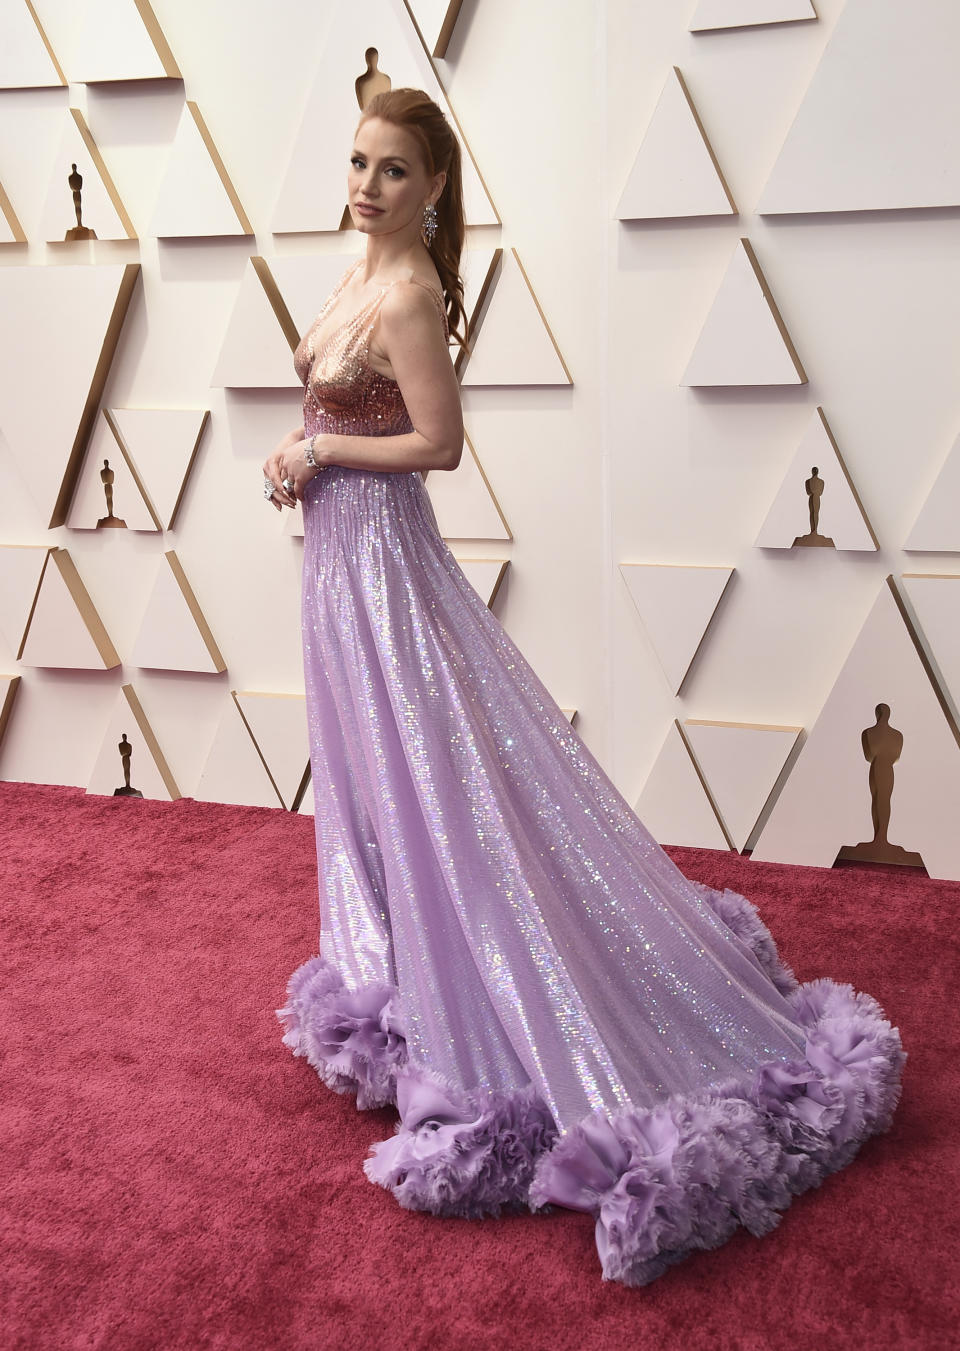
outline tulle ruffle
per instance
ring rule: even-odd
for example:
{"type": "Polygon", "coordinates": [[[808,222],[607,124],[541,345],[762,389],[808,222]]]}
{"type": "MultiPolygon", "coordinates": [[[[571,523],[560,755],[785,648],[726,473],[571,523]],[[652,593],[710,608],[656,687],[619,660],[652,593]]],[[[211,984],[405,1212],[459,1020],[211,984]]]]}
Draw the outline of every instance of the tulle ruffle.
{"type": "Polygon", "coordinates": [[[904,1055],[899,1036],[873,998],[827,978],[800,984],[777,954],[775,942],[750,901],[739,895],[696,885],[700,894],[749,949],[792,1007],[805,1036],[804,1054],[793,1061],[775,1060],[698,1092],[673,1095],[654,1107],[596,1111],[559,1135],[551,1114],[532,1086],[509,1094],[478,1088],[463,1090],[410,1061],[398,1016],[399,994],[392,986],[368,986],[349,992],[333,965],[316,956],[290,977],[287,1005],[277,1013],[285,1027],[284,1042],[338,1092],[355,1091],[360,1108],[396,1103],[400,1117],[394,1136],[373,1146],[364,1171],[407,1208],[472,1218],[523,1205],[536,1210],[552,1204],[592,1213],[604,1278],[643,1286],[692,1251],[720,1246],[740,1224],[757,1236],[771,1231],[792,1199],[850,1161],[867,1137],[888,1130],[899,1096],[904,1055]]]}

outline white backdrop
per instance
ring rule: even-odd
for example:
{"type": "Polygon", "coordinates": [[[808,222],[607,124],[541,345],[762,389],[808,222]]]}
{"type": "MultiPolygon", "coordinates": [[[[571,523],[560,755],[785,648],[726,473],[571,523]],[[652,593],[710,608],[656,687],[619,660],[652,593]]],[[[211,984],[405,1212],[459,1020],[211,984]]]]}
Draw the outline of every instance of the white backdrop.
{"type": "MultiPolygon", "coordinates": [[[[636,802],[675,718],[813,727],[888,574],[960,572],[956,554],[905,553],[902,546],[958,433],[958,207],[914,200],[876,209],[830,210],[832,186],[814,181],[809,161],[790,171],[806,207],[762,216],[755,210],[799,112],[843,155],[852,135],[877,203],[890,203],[890,128],[879,103],[882,81],[904,106],[920,106],[904,152],[933,178],[944,161],[944,127],[956,126],[955,92],[929,66],[955,30],[952,0],[901,6],[857,0],[816,0],[817,20],[691,34],[697,0],[465,1],[439,74],[503,224],[471,230],[472,245],[516,247],[574,382],[572,387],[466,388],[466,427],[514,536],[511,542],[451,540],[457,555],[511,559],[493,607],[626,796],[636,802]],[[808,377],[808,384],[690,388],[680,382],[739,238],[749,238],[808,377]],[[740,214],[618,222],[616,207],[672,66],[680,68],[740,214]],[[822,407],[881,546],[874,553],[824,549],[760,550],[753,543],[817,406],[822,407]],[[736,569],[678,697],[668,682],[619,569],[628,563],[716,565],[736,569]],[[911,39],[891,70],[881,40],[894,8],[911,39]],[[844,19],[853,29],[839,75],[826,68],[831,36],[844,19]]],[[[132,683],[182,793],[196,793],[233,690],[295,694],[302,689],[298,621],[300,546],[261,499],[259,464],[282,433],[299,422],[295,392],[217,389],[210,385],[247,259],[348,251],[355,235],[271,233],[272,217],[335,7],[328,3],[156,0],[153,7],[184,79],[70,84],[68,89],[0,90],[0,177],[29,241],[0,247],[2,267],[140,261],[142,271],[103,393],[106,407],[209,408],[212,414],[172,532],[50,530],[25,481],[46,471],[45,406],[72,360],[70,335],[52,322],[37,353],[36,435],[0,455],[0,544],[55,544],[69,551],[124,664],[104,672],[20,666],[9,638],[0,647],[0,673],[23,676],[0,752],[2,778],[89,785],[124,683],[132,683]],[[185,97],[198,103],[256,236],[156,241],[147,234],[185,97]],[[48,246],[41,227],[67,107],[81,108],[140,239],[48,246]],[[162,555],[175,548],[228,668],[207,674],[146,670],[129,663],[162,555]]],[[[36,3],[55,51],[64,6],[36,3]]],[[[4,312],[2,344],[15,346],[27,316],[4,312]]],[[[953,713],[960,693],[943,676],[953,713]]]]}

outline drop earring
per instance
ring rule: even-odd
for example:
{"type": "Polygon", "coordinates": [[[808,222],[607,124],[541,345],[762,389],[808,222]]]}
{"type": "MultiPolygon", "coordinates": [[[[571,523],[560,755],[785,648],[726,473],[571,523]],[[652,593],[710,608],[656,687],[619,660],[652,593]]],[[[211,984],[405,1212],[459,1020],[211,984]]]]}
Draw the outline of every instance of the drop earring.
{"type": "Polygon", "coordinates": [[[431,247],[438,227],[437,212],[434,203],[426,203],[423,213],[422,232],[424,240],[428,247],[431,247]]]}

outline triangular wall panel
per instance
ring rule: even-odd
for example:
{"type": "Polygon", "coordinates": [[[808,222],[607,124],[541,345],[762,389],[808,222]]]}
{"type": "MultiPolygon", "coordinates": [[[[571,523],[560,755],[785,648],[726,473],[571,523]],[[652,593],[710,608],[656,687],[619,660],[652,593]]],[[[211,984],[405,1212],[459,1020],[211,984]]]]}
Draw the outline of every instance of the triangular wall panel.
{"type": "Polygon", "coordinates": [[[818,17],[810,0],[700,0],[689,25],[690,31],[699,32],[732,28],[814,20],[818,17]]]}
{"type": "Polygon", "coordinates": [[[0,367],[0,422],[28,489],[52,527],[64,524],[85,447],[93,426],[140,267],[139,263],[84,266],[33,266],[0,268],[0,313],[17,314],[17,343],[7,343],[0,367]],[[56,333],[59,350],[69,353],[69,359],[58,360],[56,398],[50,398],[50,333],[56,333]],[[43,410],[45,473],[35,474],[38,408],[43,410]]]}
{"type": "Polygon", "coordinates": [[[572,379],[515,249],[503,253],[501,270],[479,321],[471,352],[461,364],[463,386],[572,385],[572,379]]]}
{"type": "Polygon", "coordinates": [[[29,89],[66,86],[68,81],[55,56],[34,9],[23,0],[7,0],[0,12],[0,89],[29,89]]]}
{"type": "Polygon", "coordinates": [[[771,385],[806,384],[807,378],[749,240],[740,238],[680,383],[687,386],[771,385]]]}
{"type": "Polygon", "coordinates": [[[22,225],[1,182],[0,185],[0,244],[15,244],[28,242],[22,225]]]}
{"type": "Polygon", "coordinates": [[[957,54],[960,49],[960,5],[934,0],[846,0],[756,208],[762,214],[828,212],[943,207],[960,205],[960,157],[957,153],[956,129],[960,122],[960,82],[957,78],[957,54]]]}
{"type": "Polygon", "coordinates": [[[197,104],[187,99],[184,105],[149,230],[150,234],[165,238],[252,235],[254,231],[197,104]]]}
{"type": "Polygon", "coordinates": [[[20,659],[25,666],[102,670],[120,666],[120,659],[67,550],[51,549],[44,570],[20,659]]]}
{"type": "Polygon", "coordinates": [[[124,529],[142,531],[155,531],[159,528],[151,507],[117,442],[106,419],[101,417],[97,422],[81,467],[66,523],[71,530],[124,529]],[[109,487],[112,504],[111,512],[107,492],[109,487]]]}
{"type": "Polygon", "coordinates": [[[423,89],[444,109],[461,142],[465,212],[468,225],[499,225],[499,220],[412,19],[388,0],[366,0],[363,5],[336,5],[322,52],[312,60],[316,75],[279,195],[271,227],[275,233],[339,230],[346,201],[344,163],[361,114],[355,86],[366,70],[365,52],[372,47],[378,52],[378,69],[388,76],[394,89],[405,86],[423,89]]]}
{"type": "Polygon", "coordinates": [[[891,726],[903,734],[903,750],[893,769],[889,842],[912,854],[919,854],[931,877],[960,879],[960,835],[956,828],[960,783],[960,735],[928,673],[904,617],[892,578],[887,579],[812,729],[752,855],[755,860],[830,867],[843,850],[872,840],[870,767],[864,755],[863,733],[876,724],[878,705],[889,706],[891,726]]]}
{"type": "Polygon", "coordinates": [[[685,720],[682,731],[706,785],[714,807],[733,846],[741,851],[746,847],[802,730],[798,727],[792,727],[693,720],[685,720]]]}
{"type": "Polygon", "coordinates": [[[673,722],[670,727],[663,745],[634,808],[641,822],[659,843],[724,850],[732,848],[720,820],[706,792],[700,775],[677,722],[673,722]]]}
{"type": "Polygon", "coordinates": [[[509,565],[509,559],[472,559],[457,557],[456,561],[471,584],[488,606],[492,606],[509,565]]]}
{"type": "Polygon", "coordinates": [[[133,686],[127,683],[121,688],[86,789],[88,794],[130,796],[116,791],[127,788],[127,767],[129,772],[129,787],[138,790],[145,799],[174,800],[181,796],[178,786],[133,686]],[[128,768],[123,762],[128,756],[128,768]]]}
{"type": "Polygon", "coordinates": [[[462,5],[462,0],[406,0],[407,7],[416,24],[419,33],[426,49],[434,58],[444,58],[462,5]]]}
{"type": "Polygon", "coordinates": [[[1,545],[0,550],[0,630],[18,659],[35,601],[50,549],[47,545],[31,546],[1,545]]]}
{"type": "Polygon", "coordinates": [[[103,411],[121,451],[155,516],[157,530],[169,530],[174,527],[190,473],[193,467],[210,414],[204,409],[132,408],[111,408],[103,411]]]}
{"type": "Polygon", "coordinates": [[[68,77],[74,83],[89,83],[182,78],[149,0],[85,0],[81,5],[71,0],[36,0],[49,36],[61,57],[68,77]]]}
{"type": "Polygon", "coordinates": [[[237,704],[234,693],[225,702],[224,710],[194,795],[197,800],[251,806],[263,806],[280,808],[284,806],[237,704]]]}
{"type": "Polygon", "coordinates": [[[918,626],[946,692],[952,698],[954,710],[960,709],[960,575],[907,573],[902,575],[902,588],[918,622],[918,626]]]}
{"type": "Polygon", "coordinates": [[[157,669],[198,672],[224,672],[226,665],[175,552],[170,550],[160,562],[156,579],[130,659],[132,665],[157,669]]]}
{"type": "Polygon", "coordinates": [[[250,734],[264,762],[266,770],[283,805],[289,809],[294,809],[304,791],[309,765],[309,751],[305,699],[302,695],[279,694],[256,692],[235,692],[233,697],[250,734]]]}
{"type": "Polygon", "coordinates": [[[250,259],[244,272],[216,367],[209,383],[215,387],[248,388],[302,388],[294,368],[293,347],[278,320],[273,298],[263,284],[264,270],[257,267],[254,259],[250,259]]]}
{"type": "Polygon", "coordinates": [[[737,207],[729,190],[687,86],[679,69],[672,67],[635,160],[616,212],[619,220],[670,218],[737,214],[737,207]]]}
{"type": "Polygon", "coordinates": [[[49,171],[49,185],[40,220],[39,237],[51,243],[62,243],[78,226],[71,180],[74,163],[82,181],[80,189],[81,226],[94,230],[98,240],[117,240],[137,237],[136,231],[100,152],[79,109],[69,108],[60,145],[49,171]]]}
{"type": "Polygon", "coordinates": [[[513,537],[469,438],[465,436],[464,447],[459,466],[453,471],[436,470],[428,472],[425,482],[443,538],[505,540],[513,537]]]}
{"type": "Polygon", "coordinates": [[[20,675],[0,675],[0,745],[2,745],[3,739],[11,719],[17,694],[20,687],[21,679],[20,675]]]}
{"type": "Polygon", "coordinates": [[[957,437],[916,520],[904,545],[905,550],[923,552],[960,552],[960,436],[957,437]]]}
{"type": "Polygon", "coordinates": [[[840,550],[876,551],[878,543],[822,409],[818,407],[813,415],[755,542],[758,547],[781,549],[800,547],[833,547],[840,550]],[[819,499],[819,515],[813,531],[811,502],[819,499]]]}
{"type": "Polygon", "coordinates": [[[717,607],[735,569],[728,567],[646,564],[620,564],[620,570],[672,691],[678,693],[695,659],[717,607]]]}

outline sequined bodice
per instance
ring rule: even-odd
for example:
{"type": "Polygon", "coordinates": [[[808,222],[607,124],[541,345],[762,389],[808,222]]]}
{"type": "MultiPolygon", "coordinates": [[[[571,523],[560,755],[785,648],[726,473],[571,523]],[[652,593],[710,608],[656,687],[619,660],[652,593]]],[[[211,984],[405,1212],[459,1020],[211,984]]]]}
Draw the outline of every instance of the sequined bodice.
{"type": "MultiPolygon", "coordinates": [[[[381,285],[377,295],[347,319],[315,350],[314,338],[353,274],[364,262],[360,258],[347,270],[327,299],[315,322],[301,340],[294,355],[295,370],[305,389],[303,411],[305,433],[309,436],[317,432],[353,435],[398,435],[414,430],[397,382],[375,370],[369,363],[369,346],[383,300],[394,282],[381,285]]],[[[449,335],[443,298],[434,288],[411,276],[408,280],[423,287],[434,299],[443,322],[445,334],[449,335]]]]}

